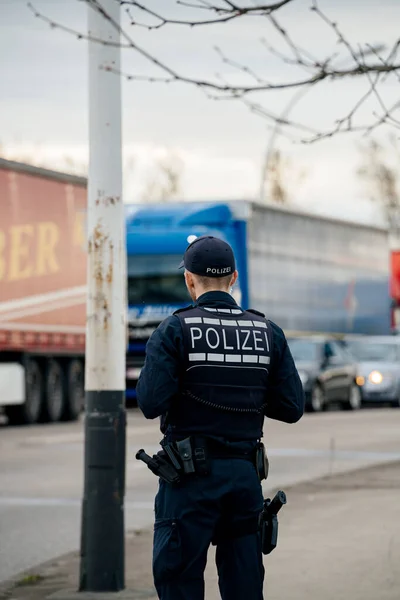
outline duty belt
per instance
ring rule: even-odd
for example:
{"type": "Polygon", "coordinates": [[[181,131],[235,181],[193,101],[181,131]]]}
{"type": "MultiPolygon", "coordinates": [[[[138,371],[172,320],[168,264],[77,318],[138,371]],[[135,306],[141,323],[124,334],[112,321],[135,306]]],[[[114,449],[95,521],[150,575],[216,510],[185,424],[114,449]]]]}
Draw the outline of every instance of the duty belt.
{"type": "Polygon", "coordinates": [[[237,459],[237,458],[242,459],[248,460],[254,463],[255,457],[255,453],[256,449],[251,449],[253,450],[247,452],[242,449],[236,448],[218,441],[211,438],[207,438],[207,449],[209,458],[218,459],[230,458],[237,459]]]}
{"type": "Polygon", "coordinates": [[[210,468],[210,459],[242,459],[250,461],[255,466],[260,480],[266,479],[268,474],[268,462],[263,444],[258,443],[254,449],[246,451],[204,436],[192,436],[168,444],[165,440],[161,444],[162,450],[151,458],[142,449],[136,454],[136,458],[145,462],[152,472],[169,483],[179,483],[182,477],[194,474],[202,476],[208,475],[210,468]]]}

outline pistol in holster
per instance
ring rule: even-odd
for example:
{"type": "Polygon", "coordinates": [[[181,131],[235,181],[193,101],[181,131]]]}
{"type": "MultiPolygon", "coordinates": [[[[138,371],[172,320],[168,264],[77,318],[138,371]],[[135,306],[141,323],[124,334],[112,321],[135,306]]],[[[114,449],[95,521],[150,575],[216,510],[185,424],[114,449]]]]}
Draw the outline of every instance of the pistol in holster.
{"type": "Polygon", "coordinates": [[[277,546],[278,532],[278,521],[277,514],[282,507],[287,502],[286,495],[283,491],[278,491],[272,500],[268,498],[264,500],[263,509],[259,517],[259,527],[261,538],[262,551],[264,555],[267,555],[273,551],[277,546]]]}
{"type": "Polygon", "coordinates": [[[180,464],[174,455],[172,461],[170,452],[164,448],[156,454],[151,457],[142,449],[136,453],[136,459],[140,460],[145,463],[152,472],[161,479],[172,484],[180,482],[182,469],[180,464]]]}
{"type": "Polygon", "coordinates": [[[136,455],[136,459],[143,461],[153,473],[168,483],[179,483],[181,478],[192,474],[205,475],[209,474],[209,463],[206,440],[201,437],[188,437],[182,440],[172,443],[161,442],[162,448],[159,452],[151,457],[143,450],[139,450],[136,455]]]}

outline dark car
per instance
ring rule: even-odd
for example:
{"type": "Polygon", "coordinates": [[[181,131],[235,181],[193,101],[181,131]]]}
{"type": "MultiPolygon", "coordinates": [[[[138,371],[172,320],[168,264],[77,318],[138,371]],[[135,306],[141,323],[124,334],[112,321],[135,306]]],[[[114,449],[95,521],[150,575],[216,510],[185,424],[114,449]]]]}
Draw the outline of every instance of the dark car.
{"type": "Polygon", "coordinates": [[[389,403],[395,407],[400,407],[400,336],[394,336],[348,336],[343,342],[358,362],[358,376],[357,380],[360,386],[363,403],[389,403]]]}
{"type": "Polygon", "coordinates": [[[357,382],[357,364],[355,359],[347,349],[334,339],[316,336],[317,337],[303,337],[289,338],[288,343],[304,387],[307,409],[315,412],[323,410],[331,403],[339,403],[343,408],[351,410],[360,409],[362,402],[361,390],[357,382]]]}

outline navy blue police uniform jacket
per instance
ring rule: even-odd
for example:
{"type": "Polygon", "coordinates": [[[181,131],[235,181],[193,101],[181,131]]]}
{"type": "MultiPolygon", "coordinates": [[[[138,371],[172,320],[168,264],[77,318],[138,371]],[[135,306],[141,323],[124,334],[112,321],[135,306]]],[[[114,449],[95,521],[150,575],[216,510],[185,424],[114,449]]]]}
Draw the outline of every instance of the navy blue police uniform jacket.
{"type": "MultiPolygon", "coordinates": [[[[147,419],[161,418],[161,431],[168,437],[168,425],[166,416],[171,409],[180,391],[180,367],[185,359],[184,339],[182,327],[178,315],[172,315],[163,321],[153,333],[148,341],[146,348],[146,358],[136,388],[138,405],[147,419]]],[[[273,340],[269,373],[268,397],[264,414],[269,418],[288,423],[296,423],[304,413],[304,390],[283,331],[274,323],[268,320],[273,340]]],[[[210,291],[200,296],[193,305],[197,307],[234,308],[239,306],[230,294],[220,291],[210,291]]],[[[221,432],[221,441],[225,433],[221,432]]],[[[245,431],[242,438],[246,439],[245,431]]]]}

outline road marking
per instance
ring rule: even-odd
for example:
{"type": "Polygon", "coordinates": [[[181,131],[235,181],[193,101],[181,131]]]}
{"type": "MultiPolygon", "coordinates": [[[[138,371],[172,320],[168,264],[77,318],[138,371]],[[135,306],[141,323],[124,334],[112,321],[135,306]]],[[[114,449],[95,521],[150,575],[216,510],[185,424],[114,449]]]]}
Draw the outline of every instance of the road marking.
{"type": "Polygon", "coordinates": [[[354,459],[383,460],[400,460],[400,452],[377,452],[348,450],[328,450],[289,448],[273,448],[267,450],[269,456],[286,457],[284,456],[301,457],[329,457],[333,455],[337,458],[350,459],[350,460],[354,459]]]}
{"type": "MultiPolygon", "coordinates": [[[[82,503],[82,499],[66,498],[40,498],[18,497],[0,497],[0,506],[25,507],[52,507],[61,506],[65,507],[69,506],[74,507],[81,507],[82,503]]],[[[125,508],[130,509],[137,509],[154,510],[154,501],[125,501],[125,508]]]]}
{"type": "MultiPolygon", "coordinates": [[[[38,435],[24,436],[19,439],[15,439],[10,436],[7,440],[5,439],[0,442],[0,446],[18,446],[35,445],[39,446],[44,445],[83,444],[84,443],[84,430],[80,432],[47,434],[43,435],[43,432],[37,431],[38,435]]],[[[159,428],[158,422],[151,425],[142,425],[128,426],[127,433],[127,439],[136,438],[143,435],[151,433],[156,433],[159,428]]]]}

